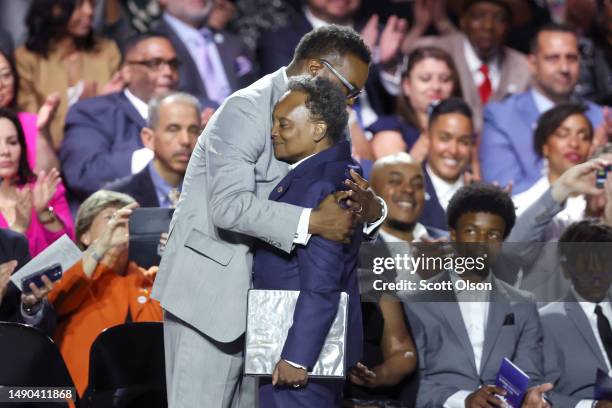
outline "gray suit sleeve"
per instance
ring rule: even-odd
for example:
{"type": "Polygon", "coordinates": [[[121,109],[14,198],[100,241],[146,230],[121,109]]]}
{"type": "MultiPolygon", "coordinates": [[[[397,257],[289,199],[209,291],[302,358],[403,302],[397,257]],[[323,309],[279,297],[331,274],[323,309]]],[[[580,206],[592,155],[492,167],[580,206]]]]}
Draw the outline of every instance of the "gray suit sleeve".
{"type": "Polygon", "coordinates": [[[508,249],[515,260],[520,260],[521,266],[526,265],[531,265],[537,258],[542,248],[542,245],[533,245],[532,243],[545,241],[544,233],[548,225],[552,222],[554,217],[564,208],[553,199],[550,188],[518,218],[516,223],[506,241],[510,243],[518,243],[507,245],[508,249]]]}
{"type": "Polygon", "coordinates": [[[542,383],[543,375],[543,351],[542,347],[543,341],[543,334],[538,312],[535,304],[531,303],[524,303],[525,322],[522,328],[512,361],[518,366],[530,377],[530,386],[538,385],[542,383]]]}
{"type": "Polygon", "coordinates": [[[256,194],[256,184],[274,182],[270,180],[257,180],[255,167],[258,161],[265,154],[266,138],[270,137],[271,129],[264,129],[267,120],[256,116],[262,110],[246,97],[232,96],[217,112],[216,120],[210,122],[207,131],[206,158],[209,170],[207,174],[211,200],[211,209],[213,221],[217,227],[255,237],[283,250],[288,253],[291,251],[300,216],[303,208],[291,205],[258,198],[256,194]]]}

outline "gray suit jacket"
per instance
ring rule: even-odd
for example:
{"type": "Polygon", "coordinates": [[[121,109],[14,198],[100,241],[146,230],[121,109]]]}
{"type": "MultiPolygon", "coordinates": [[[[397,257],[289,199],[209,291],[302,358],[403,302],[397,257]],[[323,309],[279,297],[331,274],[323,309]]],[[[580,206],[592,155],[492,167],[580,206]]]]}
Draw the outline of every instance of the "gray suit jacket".
{"type": "Polygon", "coordinates": [[[573,408],[581,399],[593,399],[597,368],[607,372],[607,366],[591,327],[584,312],[571,293],[564,297],[562,302],[552,303],[540,309],[540,313],[544,336],[545,380],[555,385],[553,390],[547,394],[554,407],[567,408],[573,408]]]}
{"type": "MultiPolygon", "coordinates": [[[[450,54],[456,66],[460,80],[463,97],[473,110],[475,127],[480,132],[482,124],[483,107],[477,87],[474,82],[472,74],[468,66],[464,52],[464,35],[460,32],[438,37],[423,37],[416,41],[413,48],[424,46],[437,46],[450,54]]],[[[502,100],[510,94],[520,93],[529,88],[531,77],[526,58],[523,54],[505,46],[500,54],[501,62],[501,69],[499,85],[494,91],[489,100],[490,101],[502,100]]]]}
{"type": "MultiPolygon", "coordinates": [[[[510,261],[506,266],[513,262],[517,269],[522,267],[523,273],[519,288],[531,292],[540,304],[552,302],[561,298],[569,291],[570,281],[561,271],[556,241],[562,232],[567,226],[553,217],[565,208],[553,200],[551,193],[549,189],[519,217],[504,245],[504,256],[510,261]]],[[[514,283],[512,278],[507,281],[514,283]]]]}
{"type": "MultiPolygon", "coordinates": [[[[530,378],[531,385],[539,383],[542,376],[542,332],[536,307],[526,293],[515,289],[500,280],[493,278],[493,288],[480,367],[477,372],[473,350],[454,291],[436,291],[433,298],[423,299],[420,294],[404,299],[404,308],[409,321],[419,358],[420,381],[416,407],[440,408],[451,395],[460,390],[474,391],[482,385],[494,384],[503,358],[507,357],[523,370],[530,378]]],[[[433,282],[451,281],[448,272],[444,272],[429,280],[433,282]]]]}
{"type": "Polygon", "coordinates": [[[270,135],[272,124],[272,108],[286,90],[283,68],[277,71],[262,78],[250,86],[231,95],[213,116],[200,137],[190,160],[184,180],[182,194],[170,226],[169,238],[153,288],[153,297],[160,301],[163,308],[217,341],[228,342],[235,340],[244,332],[246,320],[246,293],[251,284],[252,258],[250,247],[254,236],[288,253],[291,249],[302,208],[268,200],[269,193],[288,172],[288,165],[275,159],[270,135]]]}

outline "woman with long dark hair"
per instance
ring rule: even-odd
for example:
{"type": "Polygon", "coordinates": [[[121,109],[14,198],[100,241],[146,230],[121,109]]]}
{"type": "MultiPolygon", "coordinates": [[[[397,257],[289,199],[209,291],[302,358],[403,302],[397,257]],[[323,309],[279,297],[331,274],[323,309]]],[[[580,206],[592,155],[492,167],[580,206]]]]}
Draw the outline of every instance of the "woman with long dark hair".
{"type": "MultiPolygon", "coordinates": [[[[36,114],[28,112],[17,112],[18,117],[24,132],[28,161],[31,169],[35,172],[43,170],[48,171],[55,167],[59,169],[59,162],[52,146],[50,124],[54,116],[60,101],[58,93],[52,93],[46,97],[45,102],[36,114]]],[[[13,58],[0,50],[0,108],[6,108],[16,112],[17,106],[17,97],[19,89],[19,79],[13,58]]]]}
{"type": "Polygon", "coordinates": [[[65,190],[61,183],[58,170],[53,168],[50,172],[41,171],[36,177],[30,168],[27,158],[24,133],[19,120],[15,114],[5,108],[0,111],[0,228],[6,228],[27,235],[31,255],[35,256],[65,233],[73,238],[73,224],[68,205],[64,195],[65,190]]]}
{"type": "Polygon", "coordinates": [[[428,111],[431,103],[453,96],[461,96],[461,89],[459,77],[453,61],[450,55],[441,49],[434,47],[423,47],[413,50],[407,57],[407,62],[402,74],[401,93],[397,99],[397,115],[382,117],[367,129],[374,134],[371,144],[376,158],[403,151],[409,152],[412,157],[420,161],[424,158],[427,150],[427,141],[423,133],[428,123],[428,111]]]}
{"type": "Polygon", "coordinates": [[[112,77],[120,64],[120,54],[118,48],[112,41],[94,37],[92,29],[94,5],[92,0],[33,0],[27,15],[28,36],[25,46],[16,50],[15,54],[20,83],[17,103],[19,109],[34,113],[44,104],[46,96],[54,92],[59,92],[61,103],[51,125],[54,147],[58,147],[63,137],[63,127],[65,115],[69,106],[80,99],[115,90],[121,86],[119,76],[112,77]]]}

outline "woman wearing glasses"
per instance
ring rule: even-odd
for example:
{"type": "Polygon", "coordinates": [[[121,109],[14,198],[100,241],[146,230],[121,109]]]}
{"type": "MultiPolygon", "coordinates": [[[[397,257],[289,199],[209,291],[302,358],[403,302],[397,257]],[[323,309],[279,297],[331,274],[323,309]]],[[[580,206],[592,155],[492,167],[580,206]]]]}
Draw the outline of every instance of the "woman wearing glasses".
{"type": "Polygon", "coordinates": [[[26,18],[28,29],[28,36],[25,46],[17,49],[15,54],[20,81],[18,103],[19,109],[34,113],[44,104],[46,96],[53,92],[59,92],[61,102],[51,125],[54,146],[58,148],[63,137],[64,118],[69,106],[80,99],[117,90],[122,87],[119,76],[112,77],[120,62],[120,54],[116,45],[110,41],[94,37],[92,29],[94,0],[33,0],[26,18]]]}

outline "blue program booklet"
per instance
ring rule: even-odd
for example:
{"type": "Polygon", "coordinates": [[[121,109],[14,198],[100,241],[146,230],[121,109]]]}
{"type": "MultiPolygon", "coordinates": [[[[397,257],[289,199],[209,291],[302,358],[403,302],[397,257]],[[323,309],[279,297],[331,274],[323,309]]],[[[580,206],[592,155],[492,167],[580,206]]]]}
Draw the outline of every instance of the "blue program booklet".
{"type": "Polygon", "coordinates": [[[594,397],[595,400],[605,400],[612,401],[612,378],[609,377],[606,372],[602,371],[601,369],[597,369],[596,380],[595,384],[594,397]]]}
{"type": "Polygon", "coordinates": [[[520,408],[524,397],[528,388],[529,376],[525,373],[508,359],[504,357],[496,378],[496,386],[504,389],[507,393],[505,397],[497,396],[497,397],[505,402],[507,407],[516,408],[520,408]]]}

